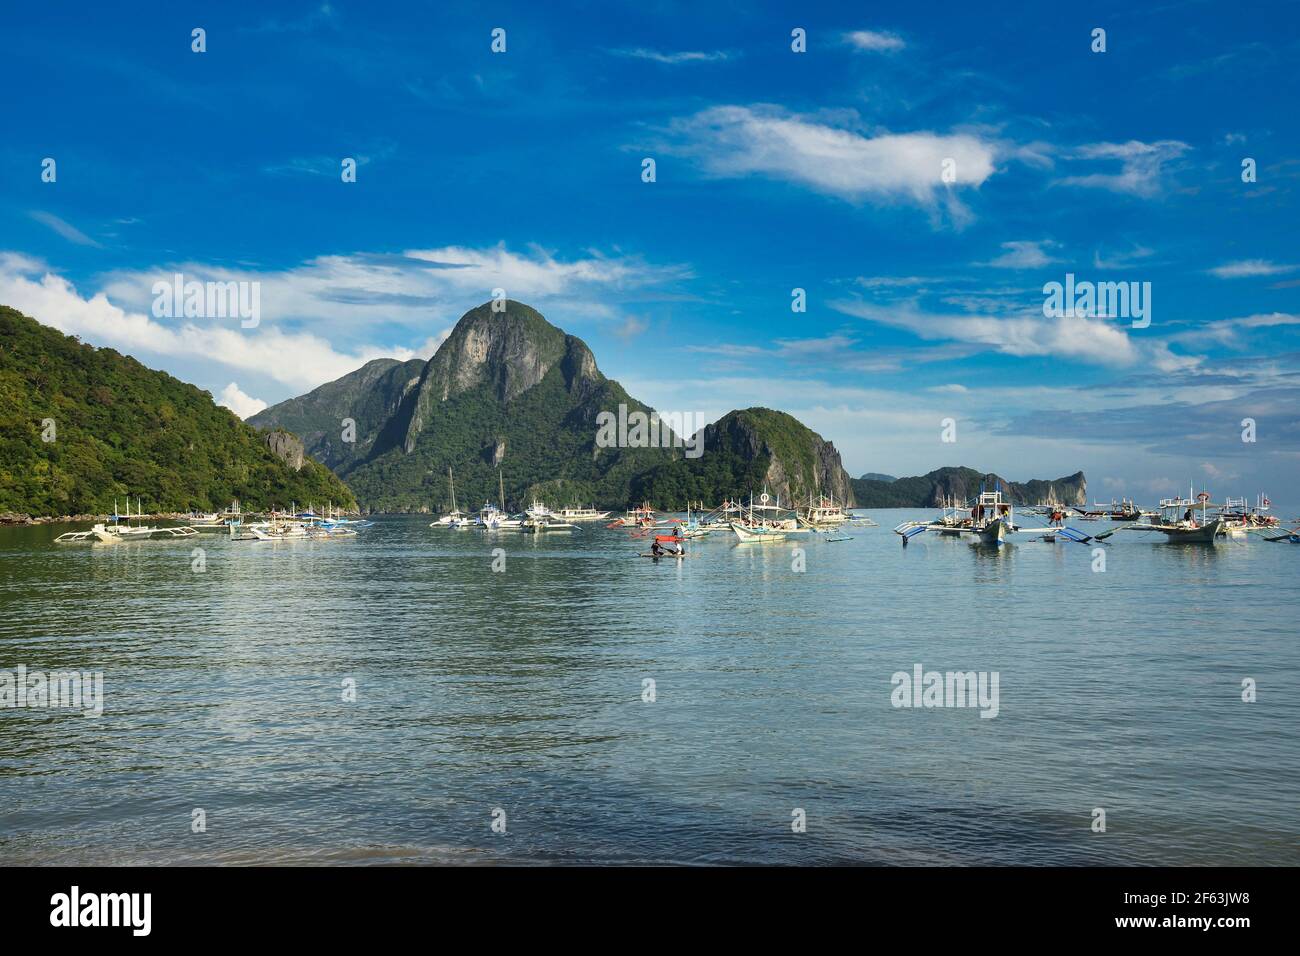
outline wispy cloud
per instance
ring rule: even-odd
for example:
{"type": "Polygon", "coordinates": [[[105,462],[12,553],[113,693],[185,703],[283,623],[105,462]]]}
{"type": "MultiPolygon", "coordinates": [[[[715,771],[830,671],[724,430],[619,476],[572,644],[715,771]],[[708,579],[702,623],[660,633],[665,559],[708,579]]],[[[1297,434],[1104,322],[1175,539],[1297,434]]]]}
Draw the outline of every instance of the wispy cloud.
{"type": "Polygon", "coordinates": [[[282,34],[288,32],[307,33],[319,27],[338,28],[340,24],[337,12],[330,3],[323,3],[304,15],[294,19],[284,20],[273,19],[260,22],[256,25],[242,27],[240,32],[282,34]]]}
{"type": "Polygon", "coordinates": [[[1056,242],[1050,240],[1032,241],[1022,240],[1001,243],[1003,254],[984,264],[991,267],[1011,269],[1025,269],[1042,267],[1060,261],[1046,251],[1057,246],[1056,242]]]}
{"type": "Polygon", "coordinates": [[[860,51],[873,52],[893,52],[905,48],[905,42],[896,34],[884,31],[856,30],[843,35],[845,42],[860,51]]]}
{"type": "Polygon", "coordinates": [[[669,130],[673,148],[696,159],[708,173],[720,177],[764,176],[790,182],[850,201],[905,201],[933,209],[944,206],[955,219],[969,215],[955,196],[955,188],[979,186],[995,172],[996,145],[972,133],[909,132],[865,134],[765,105],[713,107],[674,122],[669,130]],[[945,161],[949,161],[953,183],[944,183],[945,161]]]}
{"type": "Polygon", "coordinates": [[[1281,264],[1262,259],[1232,261],[1212,268],[1208,270],[1209,274],[1221,279],[1231,279],[1279,275],[1295,271],[1299,266],[1292,264],[1281,264]]]}
{"type": "MultiPolygon", "coordinates": [[[[262,166],[262,172],[272,175],[294,175],[299,174],[334,177],[340,177],[344,155],[335,156],[315,155],[316,156],[294,157],[262,166]]],[[[392,142],[382,142],[365,151],[350,154],[346,157],[354,159],[358,168],[367,166],[374,162],[390,158],[396,153],[397,147],[392,142]]]]}
{"type": "Polygon", "coordinates": [[[1180,141],[1166,140],[1149,143],[1132,140],[1125,143],[1096,143],[1080,147],[1066,158],[1076,161],[1118,161],[1121,169],[1116,173],[1100,172],[1062,178],[1059,182],[1068,185],[1097,188],[1149,198],[1159,194],[1163,188],[1168,165],[1191,149],[1189,145],[1180,141]]]}
{"type": "Polygon", "coordinates": [[[684,51],[666,52],[645,48],[609,50],[612,55],[647,60],[666,65],[678,65],[690,63],[702,63],[726,61],[734,58],[737,54],[727,51],[684,51]]]}
{"type": "Polygon", "coordinates": [[[1104,254],[1102,249],[1095,250],[1093,259],[1094,267],[1101,269],[1123,269],[1132,268],[1148,259],[1156,253],[1153,249],[1143,246],[1134,246],[1131,250],[1104,254]]]}
{"type": "Polygon", "coordinates": [[[31,211],[30,215],[32,219],[43,224],[62,237],[75,244],[99,248],[101,247],[100,243],[88,236],[80,230],[56,215],[42,211],[31,211]]]}
{"type": "Polygon", "coordinates": [[[1112,323],[1084,317],[1047,318],[1035,313],[1010,314],[944,313],[925,311],[911,305],[880,306],[860,300],[841,300],[830,303],[837,311],[878,324],[907,331],[925,340],[950,340],[978,345],[1003,354],[1022,357],[1053,356],[1112,366],[1130,366],[1139,359],[1139,350],[1124,331],[1112,323]]]}

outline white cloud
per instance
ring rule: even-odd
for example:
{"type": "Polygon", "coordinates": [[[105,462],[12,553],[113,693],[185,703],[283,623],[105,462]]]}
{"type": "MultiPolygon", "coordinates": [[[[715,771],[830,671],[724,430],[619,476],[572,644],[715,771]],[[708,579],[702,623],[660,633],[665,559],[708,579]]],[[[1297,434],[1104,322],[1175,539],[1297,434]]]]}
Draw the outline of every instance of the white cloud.
{"type": "Polygon", "coordinates": [[[846,42],[861,51],[874,52],[892,52],[903,49],[905,45],[904,41],[895,34],[882,31],[858,30],[846,34],[844,38],[846,42]]]}
{"type": "Polygon", "coordinates": [[[731,58],[731,54],[725,51],[695,51],[663,52],[651,49],[641,48],[621,49],[609,51],[615,55],[633,58],[644,59],[666,65],[677,65],[685,63],[724,61],[731,58]]]}
{"type": "Polygon", "coordinates": [[[1148,259],[1155,254],[1154,250],[1148,247],[1137,245],[1127,251],[1121,251],[1105,256],[1100,248],[1094,252],[1094,266],[1099,269],[1125,269],[1135,267],[1140,261],[1148,259]]]}
{"type": "Polygon", "coordinates": [[[1281,264],[1262,259],[1253,259],[1228,262],[1207,270],[1210,274],[1222,279],[1230,279],[1278,275],[1295,271],[1299,266],[1291,264],[1281,264]]]}
{"type": "Polygon", "coordinates": [[[1059,244],[1049,240],[1042,241],[1013,241],[1001,243],[1001,247],[1005,252],[985,265],[999,268],[1020,269],[1037,268],[1061,261],[1048,254],[1046,250],[1059,244]]]}
{"type": "Polygon", "coordinates": [[[760,175],[794,182],[811,189],[852,201],[909,201],[932,208],[944,201],[956,216],[965,212],[955,198],[954,187],[979,187],[995,170],[996,145],[970,133],[943,134],[927,132],[864,134],[784,112],[769,106],[716,106],[673,123],[670,132],[679,151],[697,159],[710,174],[721,177],[760,175]],[[945,160],[954,160],[954,182],[946,185],[941,179],[945,160]]]}
{"type": "Polygon", "coordinates": [[[1245,328],[1259,328],[1285,326],[1300,325],[1300,315],[1277,312],[1265,314],[1258,314],[1225,320],[1224,321],[1235,326],[1245,328]]]}
{"type": "Polygon", "coordinates": [[[1076,161],[1117,161],[1121,164],[1119,173],[1097,173],[1063,178],[1060,182],[1069,185],[1098,188],[1150,198],[1160,192],[1166,164],[1176,159],[1192,147],[1180,141],[1167,140],[1148,143],[1132,140],[1125,143],[1099,143],[1082,146],[1067,158],[1076,161]]]}
{"type": "Polygon", "coordinates": [[[266,402],[248,395],[241,390],[235,382],[231,382],[223,390],[217,400],[217,404],[230,408],[240,419],[246,419],[268,407],[266,402]]]}
{"type": "Polygon", "coordinates": [[[67,280],[47,270],[43,264],[23,255],[0,254],[0,300],[45,324],[100,346],[110,346],[125,352],[202,362],[266,377],[298,390],[306,390],[345,374],[378,357],[412,358],[416,354],[407,347],[364,347],[350,353],[335,350],[327,340],[308,333],[287,333],[267,324],[251,330],[241,329],[237,320],[188,321],[179,326],[164,325],[144,313],[120,308],[103,291],[86,298],[67,280]]]}
{"type": "Polygon", "coordinates": [[[215,386],[237,372],[241,381],[252,379],[259,393],[271,395],[275,382],[296,394],[344,375],[375,357],[428,358],[465,311],[489,299],[494,288],[504,288],[509,297],[538,307],[563,327],[577,317],[623,322],[622,310],[612,302],[626,302],[637,291],[690,277],[683,266],[655,267],[629,256],[610,257],[590,252],[578,259],[561,259],[538,247],[521,254],[500,245],[487,248],[446,247],[412,250],[400,255],[365,254],[319,257],[283,271],[260,271],[191,263],[107,274],[98,292],[86,295],[34,258],[0,252],[0,301],[68,334],[79,334],[90,343],[169,360],[159,364],[165,367],[207,370],[202,379],[215,386]],[[154,282],[171,280],[176,271],[193,281],[246,281],[260,284],[261,321],[257,329],[241,329],[238,320],[156,319],[151,316],[154,282]]]}
{"type": "Polygon", "coordinates": [[[830,303],[837,311],[883,325],[908,331],[925,340],[953,340],[981,345],[1004,354],[1023,357],[1052,356],[1077,359],[1096,364],[1126,366],[1138,361],[1139,351],[1130,338],[1119,327],[1105,321],[1083,317],[1046,318],[1038,314],[1004,316],[988,314],[940,314],[923,312],[909,305],[883,307],[855,300],[830,303]]]}
{"type": "Polygon", "coordinates": [[[614,329],[614,334],[622,339],[627,340],[634,338],[644,332],[649,326],[648,322],[634,316],[629,316],[626,320],[614,329]]]}
{"type": "Polygon", "coordinates": [[[377,327],[391,337],[393,325],[426,336],[431,325],[451,326],[466,310],[487,301],[496,287],[504,289],[508,297],[535,306],[562,325],[576,317],[617,320],[623,316],[613,301],[626,301],[635,291],[690,278],[690,271],[682,266],[652,266],[635,257],[611,257],[592,252],[575,259],[561,259],[539,247],[516,253],[503,244],[485,248],[443,247],[408,250],[400,254],[359,253],[316,257],[290,269],[275,271],[230,268],[201,263],[179,263],[146,270],[115,272],[105,276],[102,288],[112,302],[146,313],[152,306],[154,281],[169,281],[176,272],[199,282],[240,280],[259,282],[263,325],[297,326],[333,341],[372,341],[377,327]]]}
{"type": "Polygon", "coordinates": [[[43,224],[62,237],[76,244],[100,248],[100,244],[69,223],[57,216],[43,211],[34,211],[29,214],[31,218],[43,224]]]}

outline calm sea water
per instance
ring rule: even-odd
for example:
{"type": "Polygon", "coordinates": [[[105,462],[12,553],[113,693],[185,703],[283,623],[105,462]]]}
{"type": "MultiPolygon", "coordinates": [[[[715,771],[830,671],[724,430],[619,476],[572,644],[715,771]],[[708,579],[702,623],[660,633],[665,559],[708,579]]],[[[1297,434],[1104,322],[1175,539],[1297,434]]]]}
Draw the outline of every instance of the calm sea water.
{"type": "Polygon", "coordinates": [[[597,525],[568,537],[434,531],[420,518],[386,518],[354,541],[245,543],[205,534],[206,572],[192,571],[192,541],[55,547],[56,527],[0,529],[0,669],[103,671],[106,709],[97,720],[68,711],[0,709],[0,863],[544,862],[976,864],[1300,864],[1300,547],[1254,540],[1212,548],[1161,544],[1142,534],[1117,535],[1098,573],[1090,546],[1022,542],[997,552],[927,534],[904,550],[890,528],[912,512],[873,512],[882,527],[849,529],[854,540],[739,545],[729,536],[694,543],[692,559],[657,563],[635,556],[645,545],[597,525]],[[919,664],[927,669],[999,672],[999,714],[986,720],[974,708],[895,709],[891,676],[919,664]],[[1257,681],[1258,701],[1242,702],[1242,679],[1257,681]],[[1106,833],[1092,833],[1093,808],[1106,809],[1106,833]],[[794,809],[806,811],[807,832],[791,832],[794,809]],[[206,833],[191,832],[194,809],[206,811],[206,833]],[[504,572],[491,571],[494,547],[505,548],[504,572]],[[356,680],[356,703],[342,700],[344,679],[356,680]],[[505,811],[506,833],[491,830],[496,809],[505,811]],[[643,701],[644,680],[655,681],[655,702],[643,701]]]}

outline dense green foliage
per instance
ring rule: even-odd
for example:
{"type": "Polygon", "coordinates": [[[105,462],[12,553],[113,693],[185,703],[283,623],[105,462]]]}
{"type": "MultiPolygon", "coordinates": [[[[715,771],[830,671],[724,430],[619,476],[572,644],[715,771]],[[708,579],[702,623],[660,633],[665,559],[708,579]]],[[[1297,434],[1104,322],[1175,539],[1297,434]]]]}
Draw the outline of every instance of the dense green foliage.
{"type": "Polygon", "coordinates": [[[266,446],[264,437],[225,408],[216,405],[208,393],[109,349],[96,349],[0,305],[0,510],[38,515],[101,514],[138,496],[151,512],[221,508],[237,497],[247,509],[302,503],[353,505],[352,493],[327,469],[309,458],[296,473],[266,446]],[[53,420],[54,441],[43,441],[44,421],[53,420]]]}
{"type": "Polygon", "coordinates": [[[550,506],[591,505],[608,510],[648,501],[658,508],[684,508],[688,502],[716,503],[765,488],[789,501],[822,490],[845,502],[852,491],[834,448],[789,415],[761,407],[730,413],[705,431],[703,457],[692,458],[666,424],[648,431],[634,419],[652,412],[600,372],[588,347],[525,304],[508,299],[500,310],[487,303],[465,313],[435,355],[420,369],[417,362],[377,361],[303,396],[264,410],[249,421],[259,427],[297,426],[310,452],[329,463],[349,483],[364,506],[378,511],[449,510],[452,505],[448,466],[454,469],[457,507],[474,511],[486,501],[500,503],[499,478],[505,482],[505,507],[517,512],[536,499],[550,506]],[[598,445],[600,413],[608,413],[627,427],[621,440],[643,440],[657,447],[619,448],[598,445]],[[357,423],[355,447],[338,448],[338,429],[345,418],[357,423]]]}
{"type": "MultiPolygon", "coordinates": [[[[682,509],[690,502],[712,507],[726,500],[760,495],[765,489],[781,498],[783,504],[798,504],[817,492],[833,493],[844,503],[846,488],[838,492],[827,480],[818,480],[825,470],[819,466],[816,450],[824,444],[818,435],[787,413],[759,407],[732,411],[706,429],[702,456],[695,458],[682,458],[662,464],[637,478],[632,485],[632,501],[647,500],[662,508],[682,509]]],[[[833,470],[843,476],[836,457],[833,470]]]]}
{"type": "Polygon", "coordinates": [[[419,358],[402,362],[392,359],[375,359],[356,371],[319,387],[306,395],[290,399],[249,417],[247,423],[259,429],[281,427],[300,437],[310,455],[339,474],[368,457],[380,433],[424,368],[425,362],[419,358]],[[347,420],[351,420],[352,442],[343,438],[347,420]]]}
{"type": "Polygon", "coordinates": [[[486,501],[499,501],[497,469],[493,462],[495,449],[504,446],[501,470],[508,509],[517,510],[528,505],[533,494],[547,490],[533,487],[561,479],[568,481],[564,498],[546,498],[552,507],[581,503],[607,508],[625,506],[632,476],[670,457],[669,450],[596,448],[596,412],[626,403],[631,410],[649,410],[634,400],[615,382],[602,380],[595,394],[576,406],[566,387],[563,370],[556,364],[539,383],[512,400],[500,401],[489,383],[452,396],[438,406],[433,423],[419,434],[411,454],[396,446],[342,474],[366,506],[378,510],[449,510],[451,502],[447,468],[453,466],[457,503],[462,510],[475,510],[486,501]]]}
{"type": "Polygon", "coordinates": [[[630,500],[637,502],[646,501],[663,510],[683,510],[689,505],[701,504],[706,508],[716,507],[725,500],[747,499],[751,493],[756,497],[764,490],[764,478],[770,463],[770,457],[764,453],[750,459],[730,449],[706,450],[701,457],[693,459],[683,458],[663,464],[637,476],[632,482],[630,500]]]}

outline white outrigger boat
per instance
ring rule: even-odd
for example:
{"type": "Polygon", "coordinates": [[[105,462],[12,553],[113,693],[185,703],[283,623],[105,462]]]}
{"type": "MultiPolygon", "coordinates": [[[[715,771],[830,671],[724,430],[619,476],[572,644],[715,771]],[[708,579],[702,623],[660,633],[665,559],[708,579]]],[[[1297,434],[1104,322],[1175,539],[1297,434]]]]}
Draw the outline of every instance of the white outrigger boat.
{"type": "Polygon", "coordinates": [[[1189,496],[1161,499],[1159,517],[1155,521],[1143,520],[1120,526],[1098,537],[1100,541],[1119,530],[1156,531],[1165,534],[1170,542],[1214,544],[1216,538],[1225,534],[1226,521],[1221,512],[1225,506],[1212,506],[1210,502],[1211,496],[1203,491],[1193,499],[1189,488],[1189,496]],[[1217,507],[1221,511],[1213,515],[1209,514],[1209,507],[1217,507]],[[1197,507],[1201,510],[1199,520],[1196,514],[1197,507]]]}
{"type": "Polygon", "coordinates": [[[580,530],[579,525],[562,520],[546,506],[535,499],[526,512],[524,517],[517,530],[527,533],[562,532],[568,532],[580,530]]]}
{"type": "Polygon", "coordinates": [[[905,521],[893,530],[903,538],[904,545],[919,534],[930,531],[949,536],[972,536],[985,546],[1000,548],[1012,534],[1039,534],[1046,540],[1053,541],[1058,537],[1081,543],[1091,542],[1092,537],[1071,527],[1024,527],[1016,524],[1013,503],[1004,499],[1000,488],[991,492],[982,490],[967,515],[964,504],[959,507],[956,501],[945,503],[943,514],[938,518],[927,521],[905,521]]]}
{"type": "Polygon", "coordinates": [[[224,531],[230,524],[242,522],[243,516],[239,502],[236,498],[224,512],[215,512],[207,513],[193,512],[189,517],[189,525],[199,531],[224,531]]]}
{"type": "Polygon", "coordinates": [[[749,505],[738,517],[730,522],[730,527],[740,541],[744,543],[784,540],[789,534],[806,533],[810,530],[805,527],[800,527],[797,515],[790,515],[790,509],[782,508],[779,504],[779,496],[775,504],[770,504],[773,498],[765,491],[760,495],[759,504],[755,505],[752,498],[749,505]],[[782,512],[787,513],[787,517],[781,517],[782,512]]]}
{"type": "Polygon", "coordinates": [[[67,532],[56,537],[54,543],[117,543],[125,541],[138,540],[188,538],[197,536],[199,531],[187,526],[159,528],[132,528],[128,534],[126,529],[121,529],[101,523],[95,523],[89,531],[67,532]]]}
{"type": "Polygon", "coordinates": [[[1267,513],[1271,507],[1271,500],[1265,495],[1259,494],[1253,507],[1249,506],[1245,497],[1237,498],[1227,497],[1218,514],[1225,522],[1219,534],[1232,538],[1244,538],[1253,532],[1262,534],[1267,531],[1278,529],[1281,525],[1280,519],[1267,513]]]}
{"type": "Polygon", "coordinates": [[[519,517],[513,516],[489,502],[485,502],[475,517],[476,526],[485,531],[506,530],[518,530],[524,519],[519,517]]]}
{"type": "Polygon", "coordinates": [[[554,516],[564,521],[577,522],[604,520],[610,516],[611,511],[599,512],[595,508],[587,507],[570,506],[554,512],[554,516]]]}
{"type": "MultiPolygon", "coordinates": [[[[95,523],[89,531],[65,532],[54,539],[54,543],[116,543],[135,540],[190,538],[198,535],[198,531],[189,526],[161,527],[129,524],[131,516],[128,498],[126,515],[118,515],[116,499],[114,503],[114,513],[103,522],[95,523]]],[[[138,498],[136,519],[141,520],[143,516],[138,498]]]]}
{"type": "Polygon", "coordinates": [[[836,504],[833,497],[819,496],[815,503],[810,492],[808,505],[797,512],[797,519],[801,525],[818,530],[836,530],[851,518],[840,505],[836,504]]]}

